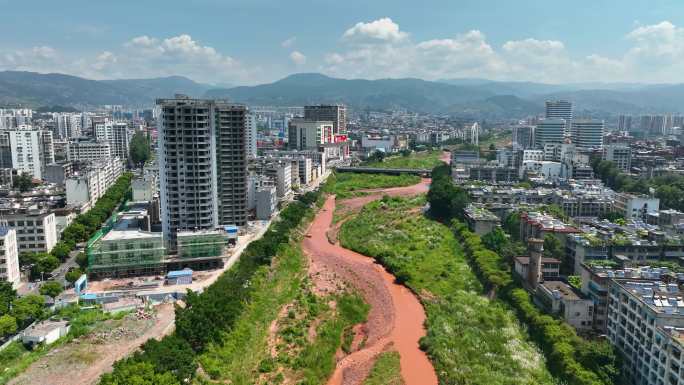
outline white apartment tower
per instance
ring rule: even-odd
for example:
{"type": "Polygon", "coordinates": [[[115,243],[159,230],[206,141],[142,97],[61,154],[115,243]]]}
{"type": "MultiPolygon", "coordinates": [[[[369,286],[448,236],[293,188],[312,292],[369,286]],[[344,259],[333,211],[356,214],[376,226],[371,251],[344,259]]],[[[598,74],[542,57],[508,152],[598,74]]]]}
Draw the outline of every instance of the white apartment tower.
{"type": "Polygon", "coordinates": [[[55,162],[53,137],[51,132],[24,125],[17,128],[17,129],[0,132],[0,151],[2,151],[3,165],[16,169],[29,174],[34,178],[42,179],[42,174],[45,166],[55,162]]]}
{"type": "Polygon", "coordinates": [[[246,117],[248,112],[246,106],[211,100],[194,99],[178,94],[175,99],[161,99],[156,101],[161,110],[158,123],[159,131],[159,162],[162,227],[165,239],[174,247],[177,231],[213,230],[222,225],[232,224],[242,226],[247,223],[247,184],[246,117]]]}
{"type": "Polygon", "coordinates": [[[334,123],[330,121],[311,121],[304,119],[293,119],[289,122],[288,135],[288,147],[291,149],[306,150],[317,149],[322,144],[330,143],[334,142],[334,123]]]}
{"type": "Polygon", "coordinates": [[[620,169],[622,172],[629,173],[631,169],[631,147],[627,145],[612,144],[604,147],[603,155],[603,159],[614,163],[618,169],[620,169]]]}
{"type": "Polygon", "coordinates": [[[569,122],[573,119],[573,105],[570,101],[564,100],[558,100],[554,101],[546,101],[545,106],[545,119],[563,119],[569,122]]]}
{"type": "Polygon", "coordinates": [[[128,124],[125,122],[114,122],[109,121],[102,123],[97,123],[95,126],[95,130],[96,140],[109,142],[111,146],[111,151],[112,155],[120,158],[121,159],[127,159],[129,154],[130,134],[129,136],[128,124]]]}

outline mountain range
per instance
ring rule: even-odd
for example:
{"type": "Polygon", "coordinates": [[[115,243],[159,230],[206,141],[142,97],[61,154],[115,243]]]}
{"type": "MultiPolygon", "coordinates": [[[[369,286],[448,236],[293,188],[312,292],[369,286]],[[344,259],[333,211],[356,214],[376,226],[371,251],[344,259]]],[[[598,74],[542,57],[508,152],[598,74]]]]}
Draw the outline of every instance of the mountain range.
{"type": "Polygon", "coordinates": [[[289,106],[316,103],[344,103],[355,109],[390,110],[397,109],[471,117],[502,118],[518,118],[542,112],[545,99],[567,99],[573,101],[579,114],[607,115],[621,113],[651,113],[684,112],[684,84],[594,83],[570,84],[549,84],[530,82],[508,82],[483,79],[449,79],[430,81],[412,78],[367,80],[335,78],[316,73],[295,74],[271,83],[253,86],[221,87],[199,83],[181,76],[146,79],[92,80],[69,75],[14,71],[0,72],[0,105],[59,106],[82,108],[108,104],[135,106],[151,106],[156,98],[170,97],[179,92],[194,97],[222,98],[251,105],[289,106]]]}

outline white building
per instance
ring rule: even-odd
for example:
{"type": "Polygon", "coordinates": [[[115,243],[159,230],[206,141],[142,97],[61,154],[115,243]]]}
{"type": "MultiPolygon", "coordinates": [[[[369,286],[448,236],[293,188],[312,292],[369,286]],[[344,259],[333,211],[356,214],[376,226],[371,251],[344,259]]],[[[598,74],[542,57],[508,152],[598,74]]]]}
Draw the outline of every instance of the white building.
{"type": "Polygon", "coordinates": [[[93,162],[87,169],[66,179],[65,185],[66,189],[67,204],[83,206],[87,209],[92,208],[98,199],[105,194],[108,188],[112,186],[123,172],[122,164],[119,158],[112,158],[93,162]]]}
{"type": "Polygon", "coordinates": [[[646,215],[656,213],[659,211],[659,199],[652,197],[627,193],[616,193],[614,197],[614,208],[623,214],[626,219],[642,219],[646,218],[646,215]]]}
{"type": "Polygon", "coordinates": [[[573,144],[579,148],[592,149],[603,149],[604,121],[600,120],[576,120],[571,123],[570,132],[573,144]]]}
{"type": "Polygon", "coordinates": [[[107,142],[110,144],[112,156],[116,156],[123,160],[128,158],[130,139],[128,124],[125,122],[117,122],[108,121],[101,123],[97,123],[95,126],[95,136],[97,141],[103,142],[107,142]]]}
{"type": "Polygon", "coordinates": [[[17,129],[6,131],[0,133],[0,146],[3,147],[3,152],[9,151],[11,159],[11,168],[19,170],[28,174],[37,179],[42,179],[44,167],[48,164],[54,163],[54,147],[52,133],[44,130],[34,129],[33,127],[24,125],[17,127],[17,129]]]}
{"type": "Polygon", "coordinates": [[[0,228],[0,279],[11,283],[14,288],[16,288],[20,282],[20,273],[18,255],[18,248],[16,236],[16,231],[13,229],[5,226],[0,228]]]}
{"type": "Polygon", "coordinates": [[[27,210],[24,212],[17,212],[9,214],[3,214],[0,220],[0,225],[8,227],[16,231],[16,240],[18,249],[20,253],[27,252],[50,252],[57,242],[56,218],[54,213],[48,213],[43,210],[27,210]]]}
{"type": "Polygon", "coordinates": [[[110,143],[106,141],[84,141],[78,140],[76,141],[70,141],[67,146],[67,155],[69,161],[91,161],[103,159],[108,159],[113,157],[112,147],[110,143]]]}
{"type": "Polygon", "coordinates": [[[623,172],[628,173],[631,171],[631,147],[627,145],[612,144],[604,147],[603,155],[603,159],[609,161],[613,162],[617,168],[623,172]]]}
{"type": "Polygon", "coordinates": [[[561,163],[557,162],[543,161],[523,161],[521,172],[523,175],[525,172],[529,173],[536,174],[545,179],[550,181],[557,180],[561,175],[561,163]]]}
{"type": "Polygon", "coordinates": [[[623,370],[631,384],[655,385],[684,383],[684,343],[684,301],[682,301],[682,292],[676,283],[667,283],[657,280],[629,279],[612,279],[609,285],[607,326],[609,339],[621,354],[624,361],[623,370]]]}
{"type": "Polygon", "coordinates": [[[524,150],[523,155],[523,162],[526,161],[535,161],[539,162],[544,160],[544,150],[533,150],[529,149],[531,150],[524,150]]]}
{"type": "Polygon", "coordinates": [[[288,135],[288,148],[293,149],[305,150],[309,149],[318,149],[321,144],[334,143],[333,128],[333,122],[329,121],[309,121],[302,119],[294,119],[289,122],[288,135]]]}

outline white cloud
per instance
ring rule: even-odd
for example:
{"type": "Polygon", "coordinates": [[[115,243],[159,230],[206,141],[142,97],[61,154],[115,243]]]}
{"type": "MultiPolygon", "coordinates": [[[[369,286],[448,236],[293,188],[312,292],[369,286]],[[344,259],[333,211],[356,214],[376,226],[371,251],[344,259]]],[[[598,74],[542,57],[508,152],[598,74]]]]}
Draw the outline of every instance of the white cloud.
{"type": "Polygon", "coordinates": [[[285,40],[281,43],[281,47],[285,48],[289,48],[293,46],[296,42],[296,37],[293,36],[285,40]]]}
{"type": "Polygon", "coordinates": [[[306,64],[307,58],[305,55],[298,51],[293,51],[289,56],[290,60],[295,64],[299,66],[306,64]]]}
{"type": "Polygon", "coordinates": [[[348,39],[371,39],[384,41],[397,42],[407,38],[408,34],[400,30],[399,25],[393,22],[391,18],[382,18],[368,23],[360,22],[348,30],[343,34],[343,38],[348,39]]]}

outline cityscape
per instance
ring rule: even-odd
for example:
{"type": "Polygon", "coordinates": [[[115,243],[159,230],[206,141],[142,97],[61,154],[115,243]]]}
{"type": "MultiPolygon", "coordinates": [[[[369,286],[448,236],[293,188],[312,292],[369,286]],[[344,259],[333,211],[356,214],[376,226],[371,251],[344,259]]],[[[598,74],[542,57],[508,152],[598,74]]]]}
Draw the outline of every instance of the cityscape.
{"type": "Polygon", "coordinates": [[[203,2],[183,7],[175,4],[4,4],[10,16],[0,28],[8,43],[0,48],[0,384],[21,385],[239,385],[684,385],[684,80],[680,64],[684,58],[684,5],[674,1],[614,4],[549,4],[495,1],[412,4],[396,1],[282,4],[269,1],[203,2]],[[588,38],[574,26],[581,21],[596,28],[588,38]],[[17,20],[33,21],[32,32],[18,27],[17,20]]]}

